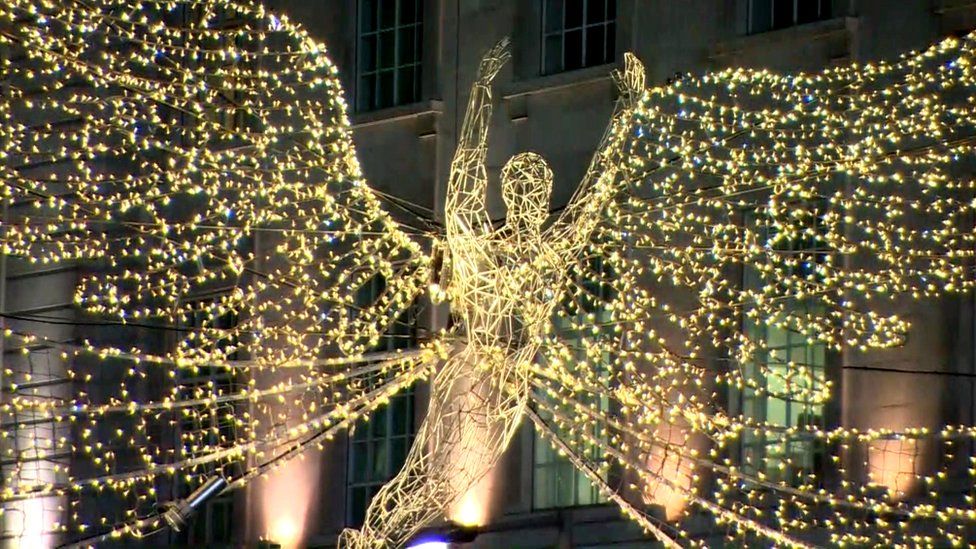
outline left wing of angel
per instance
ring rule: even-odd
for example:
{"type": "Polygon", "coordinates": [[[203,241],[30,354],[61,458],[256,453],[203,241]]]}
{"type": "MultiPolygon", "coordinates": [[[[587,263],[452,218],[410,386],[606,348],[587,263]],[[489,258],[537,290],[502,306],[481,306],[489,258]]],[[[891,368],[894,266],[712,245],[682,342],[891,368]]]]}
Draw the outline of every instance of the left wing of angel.
{"type": "Polygon", "coordinates": [[[184,2],[44,2],[13,0],[0,7],[0,178],[3,195],[2,234],[7,273],[64,272],[64,296],[44,295],[62,308],[6,308],[3,389],[3,503],[11,511],[39,501],[71,518],[53,523],[58,530],[104,528],[131,519],[215,474],[237,483],[369,412],[426,373],[436,345],[408,351],[414,336],[402,326],[429,281],[431,234],[394,219],[364,181],[356,159],[337,71],[322,46],[296,26],[254,4],[220,0],[184,2]],[[87,501],[109,488],[118,504],[87,501]],[[370,353],[382,341],[390,353],[370,353]]]}

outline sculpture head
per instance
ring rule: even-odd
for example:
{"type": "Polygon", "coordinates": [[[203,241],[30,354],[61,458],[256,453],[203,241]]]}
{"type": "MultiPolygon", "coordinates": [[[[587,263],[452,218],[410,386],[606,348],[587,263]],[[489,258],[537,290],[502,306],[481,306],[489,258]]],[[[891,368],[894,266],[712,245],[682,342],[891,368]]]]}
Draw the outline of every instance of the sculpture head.
{"type": "Polygon", "coordinates": [[[553,182],[553,173],[545,159],[540,154],[525,151],[514,156],[507,161],[501,171],[502,198],[507,210],[507,224],[518,232],[527,231],[539,231],[548,214],[553,182]]]}

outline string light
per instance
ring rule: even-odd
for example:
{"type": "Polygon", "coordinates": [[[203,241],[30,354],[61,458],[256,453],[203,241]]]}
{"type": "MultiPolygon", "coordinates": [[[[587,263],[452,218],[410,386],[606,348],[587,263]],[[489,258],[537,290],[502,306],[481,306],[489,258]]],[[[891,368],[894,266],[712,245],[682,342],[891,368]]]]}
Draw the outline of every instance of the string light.
{"type": "Polygon", "coordinates": [[[80,316],[114,326],[121,344],[100,333],[72,343],[38,329],[40,322],[9,319],[3,343],[24,359],[3,364],[3,512],[50,500],[60,519],[46,526],[53,532],[89,532],[122,523],[112,535],[142,535],[160,525],[142,517],[176,487],[223,475],[235,488],[367,417],[399,391],[432,375],[432,401],[403,471],[377,494],[361,531],[345,531],[341,541],[354,548],[400,543],[451,507],[495,465],[525,417],[629,517],[667,545],[697,544],[681,523],[658,520],[643,505],[667,499],[710,516],[734,540],[809,545],[966,543],[972,526],[972,426],[857,429],[822,425],[811,416],[778,423],[722,404],[731,391],[769,402],[791,402],[815,417],[835,392],[815,358],[786,355],[762,334],[792,334],[807,348],[865,351],[900,346],[913,326],[888,311],[900,297],[925,298],[972,289],[974,184],[966,169],[973,157],[974,40],[954,38],[901,59],[796,75],[733,68],[647,90],[642,65],[629,54],[616,80],[621,93],[609,127],[569,207],[547,220],[553,173],[541,155],[516,154],[501,172],[507,224],[494,228],[486,209],[488,127],[493,79],[509,56],[505,41],[487,54],[474,87],[448,186],[444,235],[394,220],[363,179],[352,143],[341,86],[324,47],[284,16],[270,14],[257,2],[11,0],[0,7],[0,176],[7,213],[2,223],[3,253],[27,272],[58,265],[78,268],[73,302],[80,316]],[[449,302],[459,326],[435,335],[417,351],[369,354],[423,295],[449,302]],[[754,440],[767,444],[762,452],[738,452],[754,440]],[[138,336],[168,332],[172,345],[138,336]],[[379,295],[363,304],[364,289],[380,287],[379,295]],[[805,462],[815,449],[822,467],[805,462]],[[48,361],[42,376],[31,361],[48,361]]]}

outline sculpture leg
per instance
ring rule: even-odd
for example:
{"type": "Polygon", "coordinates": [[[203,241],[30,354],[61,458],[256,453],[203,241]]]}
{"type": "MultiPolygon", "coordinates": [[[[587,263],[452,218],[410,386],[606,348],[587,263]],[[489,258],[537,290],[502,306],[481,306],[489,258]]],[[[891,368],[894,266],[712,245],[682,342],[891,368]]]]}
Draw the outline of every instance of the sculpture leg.
{"type": "Polygon", "coordinates": [[[504,451],[521,418],[520,410],[525,401],[503,385],[508,382],[498,368],[479,367],[478,360],[484,359],[468,347],[450,359],[434,378],[428,414],[419,430],[402,470],[378,492],[371,503],[361,530],[345,530],[340,539],[340,546],[358,549],[401,546],[419,530],[441,517],[466,491],[491,470],[504,451]]]}

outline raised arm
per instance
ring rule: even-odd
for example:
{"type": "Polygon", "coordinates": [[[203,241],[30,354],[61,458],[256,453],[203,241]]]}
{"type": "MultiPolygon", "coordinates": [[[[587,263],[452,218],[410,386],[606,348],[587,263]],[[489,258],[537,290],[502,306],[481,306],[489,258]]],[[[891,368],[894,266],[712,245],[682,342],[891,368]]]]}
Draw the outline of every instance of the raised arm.
{"type": "Polygon", "coordinates": [[[614,71],[612,76],[618,88],[619,95],[609,124],[581,182],[565,210],[547,232],[545,239],[556,247],[565,258],[576,254],[589,240],[604,207],[616,194],[620,188],[619,178],[626,175],[619,173],[622,167],[619,162],[621,149],[626,142],[631,112],[645,92],[645,69],[639,59],[631,53],[625,53],[623,71],[614,71]]]}
{"type": "Polygon", "coordinates": [[[487,183],[486,159],[487,151],[487,136],[492,110],[491,84],[500,69],[510,57],[509,40],[504,38],[488,51],[482,59],[476,80],[472,86],[469,102],[459,137],[457,149],[452,163],[446,196],[445,220],[448,237],[465,234],[482,234],[490,231],[490,219],[485,207],[487,183]]]}

